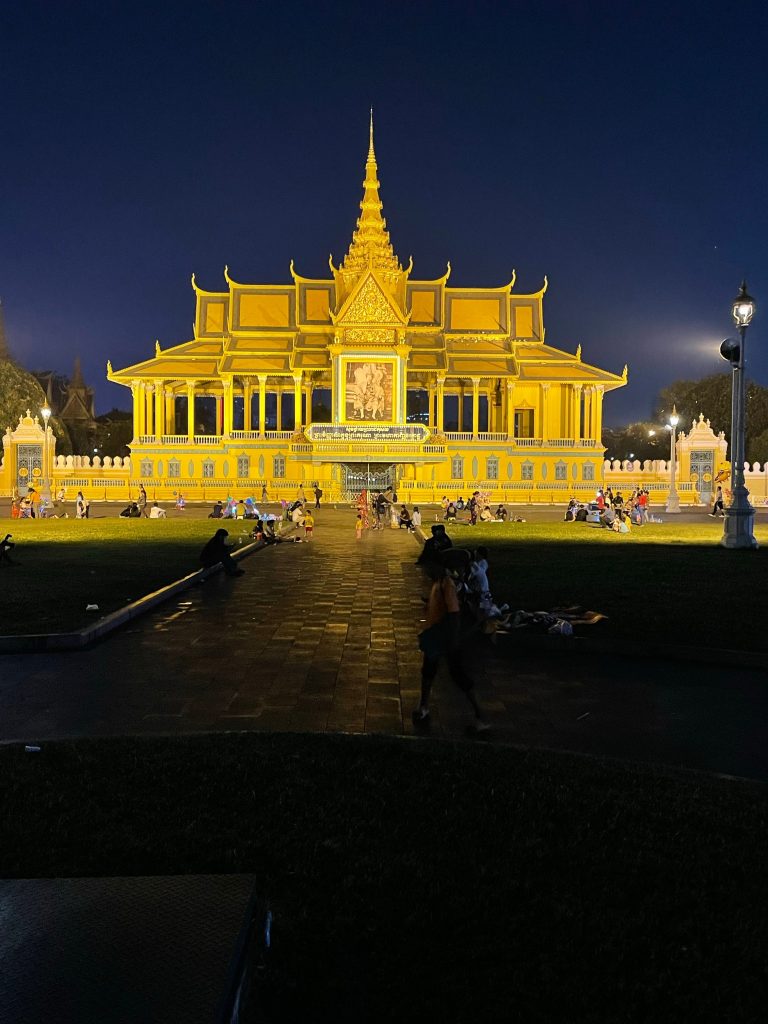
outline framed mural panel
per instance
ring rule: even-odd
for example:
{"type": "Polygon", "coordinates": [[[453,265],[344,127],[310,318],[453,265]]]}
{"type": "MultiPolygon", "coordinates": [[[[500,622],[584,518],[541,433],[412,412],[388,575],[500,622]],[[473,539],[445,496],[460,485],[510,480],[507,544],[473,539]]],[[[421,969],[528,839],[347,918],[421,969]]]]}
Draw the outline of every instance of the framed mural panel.
{"type": "Polygon", "coordinates": [[[369,422],[393,422],[395,403],[395,360],[377,360],[373,359],[346,359],[343,364],[344,380],[344,418],[346,422],[364,421],[369,422]]]}

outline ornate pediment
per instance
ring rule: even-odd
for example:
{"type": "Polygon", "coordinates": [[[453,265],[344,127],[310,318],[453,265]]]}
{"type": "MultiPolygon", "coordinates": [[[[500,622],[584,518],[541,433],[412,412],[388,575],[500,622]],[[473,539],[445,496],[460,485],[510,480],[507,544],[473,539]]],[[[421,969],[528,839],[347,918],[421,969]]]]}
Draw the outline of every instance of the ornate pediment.
{"type": "Polygon", "coordinates": [[[404,325],[405,318],[370,271],[349,298],[335,320],[337,326],[370,324],[383,325],[404,325]]]}

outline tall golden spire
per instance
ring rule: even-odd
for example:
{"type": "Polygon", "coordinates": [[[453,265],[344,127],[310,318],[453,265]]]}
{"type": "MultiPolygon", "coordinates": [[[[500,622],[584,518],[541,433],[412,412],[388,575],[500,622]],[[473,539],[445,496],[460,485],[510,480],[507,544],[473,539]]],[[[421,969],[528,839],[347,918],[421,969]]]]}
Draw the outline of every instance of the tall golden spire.
{"type": "Polygon", "coordinates": [[[363,198],[360,204],[361,214],[357,221],[350,248],[340,268],[344,273],[357,274],[369,267],[385,272],[399,274],[402,270],[399,260],[394,252],[382,213],[383,204],[380,199],[378,190],[380,185],[377,175],[377,165],[374,146],[373,127],[373,113],[371,108],[369,134],[369,148],[365,168],[364,191],[363,198]]]}

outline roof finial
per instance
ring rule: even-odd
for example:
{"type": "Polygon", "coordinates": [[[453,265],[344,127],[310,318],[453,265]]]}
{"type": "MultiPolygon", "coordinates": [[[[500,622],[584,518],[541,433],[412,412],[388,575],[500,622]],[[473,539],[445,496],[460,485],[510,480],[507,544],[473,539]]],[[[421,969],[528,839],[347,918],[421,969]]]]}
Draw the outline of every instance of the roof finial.
{"type": "Polygon", "coordinates": [[[391,245],[382,212],[382,203],[379,196],[378,172],[373,141],[373,111],[371,107],[369,127],[369,149],[365,167],[365,178],[363,182],[363,198],[360,204],[361,215],[358,219],[349,251],[342,263],[341,270],[351,273],[361,272],[371,265],[379,270],[395,273],[401,273],[402,269],[391,245]]]}

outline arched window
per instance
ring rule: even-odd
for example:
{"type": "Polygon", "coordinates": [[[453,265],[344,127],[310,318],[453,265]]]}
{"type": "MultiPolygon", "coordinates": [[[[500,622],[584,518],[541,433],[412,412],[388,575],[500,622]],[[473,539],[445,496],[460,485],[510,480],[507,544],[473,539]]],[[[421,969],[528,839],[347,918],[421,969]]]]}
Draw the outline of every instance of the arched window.
{"type": "Polygon", "coordinates": [[[499,476],[499,459],[495,456],[488,456],[486,464],[486,479],[491,480],[498,480],[499,476]]]}
{"type": "Polygon", "coordinates": [[[532,481],[534,478],[534,465],[532,461],[527,460],[522,463],[521,470],[521,479],[532,481]]]}
{"type": "Polygon", "coordinates": [[[567,480],[567,463],[561,460],[555,464],[555,480],[567,480]]]}
{"type": "Polygon", "coordinates": [[[459,479],[463,479],[464,475],[464,458],[458,455],[451,458],[451,473],[452,479],[458,480],[459,479]]]}
{"type": "Polygon", "coordinates": [[[180,478],[180,472],[181,466],[179,460],[174,458],[175,459],[169,459],[168,466],[168,478],[180,478]]]}
{"type": "Polygon", "coordinates": [[[250,474],[250,457],[246,455],[242,455],[237,457],[237,474],[238,478],[248,478],[250,474]]]}
{"type": "Polygon", "coordinates": [[[142,459],[140,466],[140,473],[141,477],[152,477],[154,472],[153,467],[153,461],[150,459],[142,459]]]}
{"type": "Polygon", "coordinates": [[[213,460],[209,459],[205,459],[202,464],[202,474],[203,478],[214,478],[214,464],[213,460]]]}

